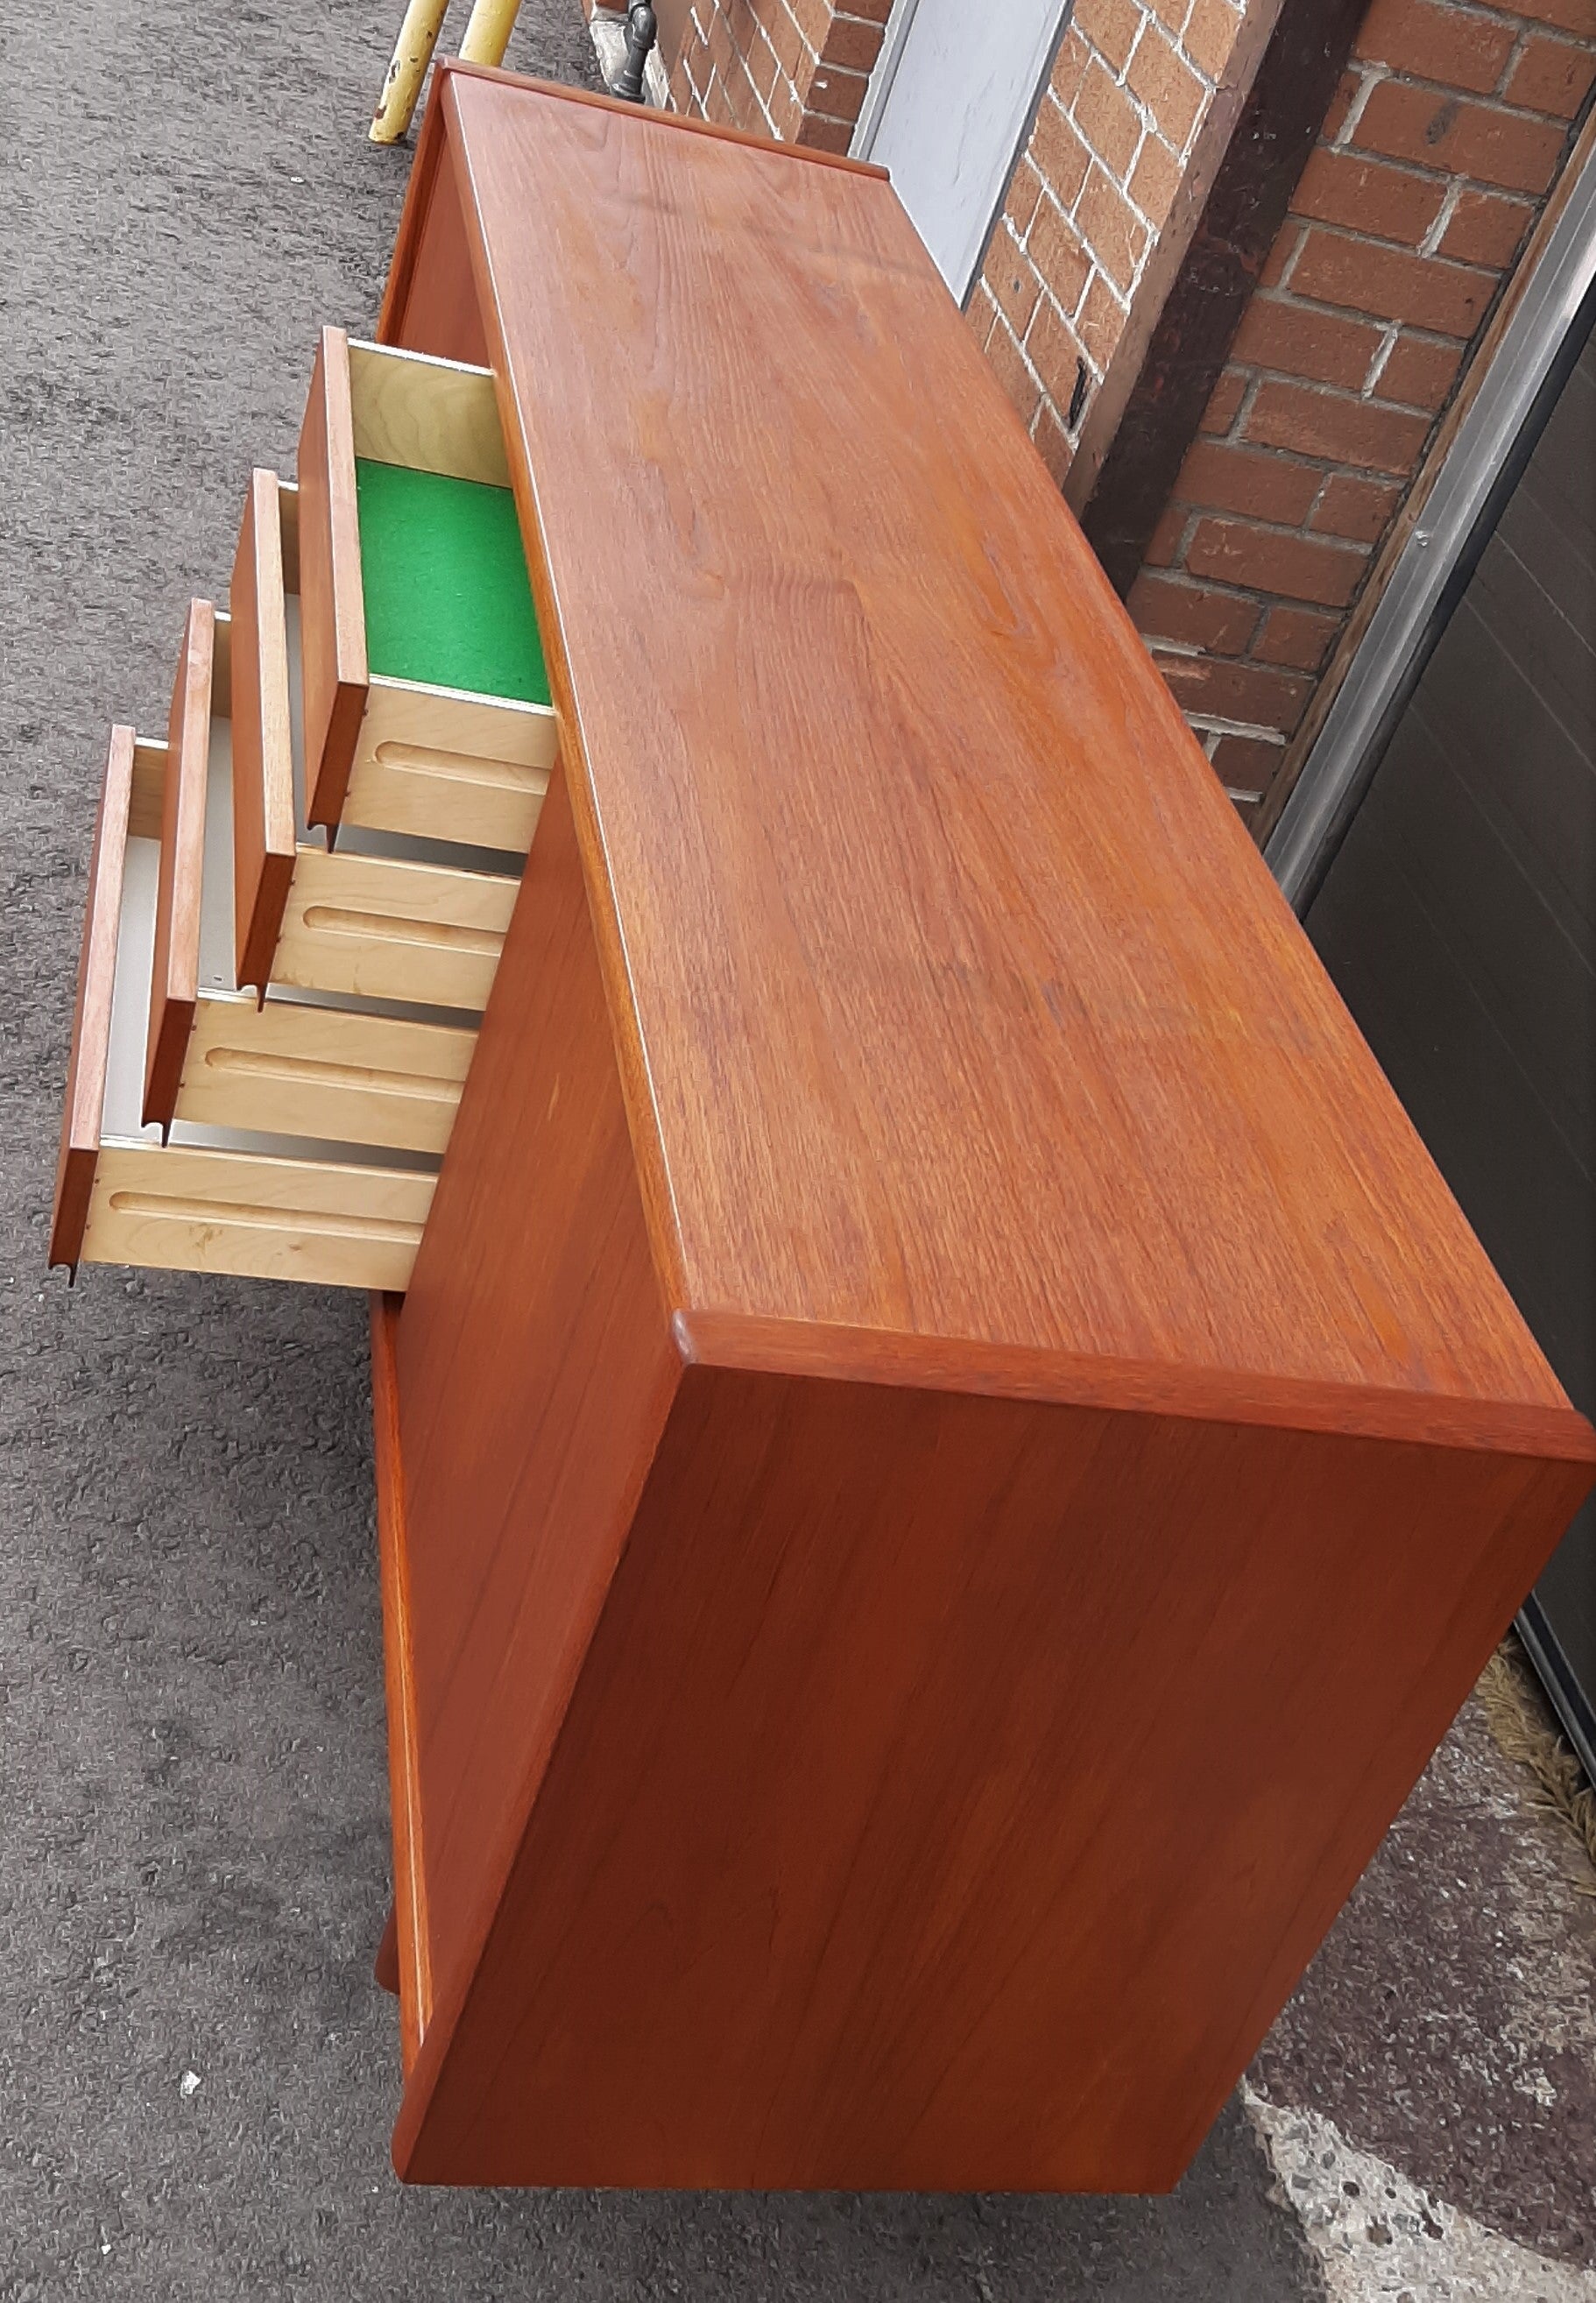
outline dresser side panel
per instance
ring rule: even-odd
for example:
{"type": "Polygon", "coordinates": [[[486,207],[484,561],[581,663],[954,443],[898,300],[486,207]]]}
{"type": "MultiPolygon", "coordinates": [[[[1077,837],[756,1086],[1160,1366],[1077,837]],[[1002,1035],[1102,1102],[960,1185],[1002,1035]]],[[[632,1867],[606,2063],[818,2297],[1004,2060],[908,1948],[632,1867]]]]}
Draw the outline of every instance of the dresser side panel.
{"type": "Polygon", "coordinates": [[[667,1409],[679,1366],[649,1253],[564,785],[556,771],[534,844],[396,1336],[400,1421],[406,1480],[412,1662],[428,1928],[438,2011],[473,1958],[599,1612],[667,1409]]]}
{"type": "Polygon", "coordinates": [[[401,2119],[397,2164],[419,2180],[581,2184],[940,2189],[1162,2189],[1176,2181],[1465,1693],[1588,1479],[1588,1468],[1465,1450],[690,1368],[463,2016],[401,2119]]]}

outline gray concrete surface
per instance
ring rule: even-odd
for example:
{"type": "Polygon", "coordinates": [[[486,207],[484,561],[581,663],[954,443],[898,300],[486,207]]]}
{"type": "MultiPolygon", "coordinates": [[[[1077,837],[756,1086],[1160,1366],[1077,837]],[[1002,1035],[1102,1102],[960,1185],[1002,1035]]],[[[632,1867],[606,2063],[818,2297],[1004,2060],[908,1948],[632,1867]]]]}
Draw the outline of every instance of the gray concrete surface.
{"type": "MultiPolygon", "coordinates": [[[[86,0],[67,55],[55,17],[12,0],[0,89],[0,2303],[27,2297],[386,2299],[925,2299],[925,2303],[1285,2303],[1323,2295],[1583,2294],[1595,2255],[1588,1995],[1592,1926],[1567,1853],[1474,1720],[1449,1743],[1192,2173],[1169,2201],[705,2198],[406,2192],[386,2158],[399,2084],[395,2016],[369,1969],[388,1894],[386,1789],[363,1303],[331,1293],[92,1270],[72,1295],[42,1264],[87,857],[107,722],[161,729],[186,598],[224,595],[249,465],[290,468],[316,327],[372,322],[410,160],[363,139],[401,0],[129,9],[86,0]],[[1362,2211],[1371,2170],[1401,2161],[1386,2207],[1362,2211]]],[[[528,0],[511,62],[566,77],[591,71],[576,0],[528,0]]]]}

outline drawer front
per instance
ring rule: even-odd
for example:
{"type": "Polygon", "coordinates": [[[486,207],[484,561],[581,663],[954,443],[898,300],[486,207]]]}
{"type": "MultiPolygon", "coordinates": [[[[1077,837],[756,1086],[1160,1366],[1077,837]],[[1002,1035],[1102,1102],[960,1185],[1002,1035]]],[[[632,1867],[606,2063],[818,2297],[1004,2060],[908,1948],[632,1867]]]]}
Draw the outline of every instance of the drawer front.
{"type": "Polygon", "coordinates": [[[447,1145],[476,1038],[469,1031],[275,999],[260,1007],[248,995],[227,999],[200,998],[175,1103],[177,1118],[195,1125],[442,1154],[447,1145]]]}
{"type": "Polygon", "coordinates": [[[420,838],[525,855],[530,845],[556,753],[554,722],[549,711],[379,679],[372,679],[342,810],[342,822],[420,838]]]}
{"type": "Polygon", "coordinates": [[[283,985],[481,1013],[486,1003],[519,887],[516,880],[356,855],[329,854],[306,848],[299,855],[273,966],[273,979],[283,985]]]}
{"type": "Polygon", "coordinates": [[[342,1166],[175,1145],[107,1143],[99,1151],[81,1247],[83,1261],[399,1291],[406,1288],[435,1186],[432,1174],[342,1166]]]}
{"type": "Polygon", "coordinates": [[[212,603],[196,599],[190,603],[181,649],[168,724],[167,768],[163,797],[154,952],[142,1118],[147,1125],[171,1122],[198,989],[200,915],[215,623],[212,603]]]}
{"type": "Polygon", "coordinates": [[[296,838],[291,699],[281,504],[276,475],[258,469],[252,473],[232,579],[230,654],[234,866],[235,982],[265,990],[294,865],[296,838]]]}
{"type": "Polygon", "coordinates": [[[326,328],[318,343],[298,450],[298,532],[308,821],[326,826],[338,823],[368,686],[348,340],[343,330],[326,328]]]}
{"type": "MultiPolygon", "coordinates": [[[[136,734],[131,727],[118,724],[112,731],[92,849],[53,1208],[48,1264],[75,1267],[82,1253],[98,1154],[109,1055],[130,816],[135,797],[136,734]]],[[[137,780],[140,816],[147,824],[153,813],[153,778],[148,774],[137,780]]]]}

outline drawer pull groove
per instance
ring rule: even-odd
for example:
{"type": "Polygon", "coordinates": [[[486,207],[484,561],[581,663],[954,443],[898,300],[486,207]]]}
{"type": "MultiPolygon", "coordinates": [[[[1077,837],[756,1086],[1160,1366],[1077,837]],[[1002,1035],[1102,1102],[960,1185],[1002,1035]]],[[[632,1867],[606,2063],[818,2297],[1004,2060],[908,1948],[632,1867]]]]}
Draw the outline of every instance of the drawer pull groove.
{"type": "Polygon", "coordinates": [[[323,905],[310,905],[303,913],[304,926],[312,932],[446,949],[497,960],[503,947],[503,933],[448,923],[438,923],[323,905]]]}
{"type": "Polygon", "coordinates": [[[376,1217],[314,1211],[120,1190],[109,1194],[109,1210],[119,1215],[221,1227],[239,1227],[414,1247],[420,1243],[422,1225],[376,1217]]]}
{"type": "Polygon", "coordinates": [[[461,1092],[461,1083],[435,1076],[345,1064],[334,1061],[217,1046],[204,1052],[206,1068],[278,1081],[457,1104],[461,1092]]]}
{"type": "Polygon", "coordinates": [[[384,769],[540,797],[546,793],[551,772],[500,759],[471,755],[388,738],[376,744],[371,757],[384,769]]]}

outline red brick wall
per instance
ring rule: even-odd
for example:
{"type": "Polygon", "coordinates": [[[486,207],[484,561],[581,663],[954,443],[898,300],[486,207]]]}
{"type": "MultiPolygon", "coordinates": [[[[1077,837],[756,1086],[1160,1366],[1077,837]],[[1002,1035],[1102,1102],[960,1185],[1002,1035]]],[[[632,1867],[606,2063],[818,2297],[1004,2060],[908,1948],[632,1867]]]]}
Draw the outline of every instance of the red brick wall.
{"type": "Polygon", "coordinates": [[[676,53],[663,56],[675,107],[716,122],[835,152],[848,151],[879,49],[891,0],[693,0],[676,53]]]}
{"type": "Polygon", "coordinates": [[[1170,685],[1243,812],[1265,831],[1291,769],[1290,741],[1493,300],[1563,161],[1573,122],[1596,74],[1596,0],[1526,0],[1511,9],[1440,0],[1373,0],[1348,73],[1308,165],[1131,597],[1131,608],[1170,685]]]}
{"type": "Polygon", "coordinates": [[[1060,485],[1071,461],[1081,418],[1121,345],[1156,242],[1196,154],[1200,133],[1247,15],[1247,0],[1078,0],[968,306],[970,322],[1060,485]]]}

